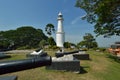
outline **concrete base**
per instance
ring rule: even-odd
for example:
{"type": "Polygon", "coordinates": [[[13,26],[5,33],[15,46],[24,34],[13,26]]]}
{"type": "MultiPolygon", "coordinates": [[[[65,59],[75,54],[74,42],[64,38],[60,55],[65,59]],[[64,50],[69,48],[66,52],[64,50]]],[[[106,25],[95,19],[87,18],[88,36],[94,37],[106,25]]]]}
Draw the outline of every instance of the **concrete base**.
{"type": "Polygon", "coordinates": [[[74,60],[70,61],[53,61],[51,65],[50,66],[46,66],[46,69],[52,70],[56,70],[69,71],[80,72],[80,61],[78,60],[74,60]]]}
{"type": "Polygon", "coordinates": [[[45,52],[37,55],[35,54],[27,54],[26,57],[30,58],[34,58],[45,57],[49,55],[45,52]]]}
{"type": "Polygon", "coordinates": [[[86,54],[81,54],[77,53],[79,54],[73,54],[73,57],[79,60],[89,60],[90,58],[89,59],[89,54],[85,53],[86,54]]]}
{"type": "Polygon", "coordinates": [[[1,78],[0,76],[0,80],[17,80],[17,76],[2,76],[1,78]]]}
{"type": "Polygon", "coordinates": [[[90,58],[89,59],[89,54],[88,54],[84,51],[79,51],[78,53],[74,53],[73,56],[75,58],[79,60],[89,60],[90,58]]]}
{"type": "Polygon", "coordinates": [[[3,53],[0,53],[0,59],[8,58],[12,57],[3,53]]]}

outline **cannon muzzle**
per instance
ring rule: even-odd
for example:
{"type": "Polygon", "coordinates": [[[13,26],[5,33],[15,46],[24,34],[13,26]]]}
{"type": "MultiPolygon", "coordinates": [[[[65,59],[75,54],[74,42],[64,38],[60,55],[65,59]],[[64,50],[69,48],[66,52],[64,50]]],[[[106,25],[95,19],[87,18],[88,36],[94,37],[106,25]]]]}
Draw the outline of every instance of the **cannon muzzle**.
{"type": "Polygon", "coordinates": [[[13,72],[24,70],[33,68],[40,67],[48,65],[51,65],[52,61],[51,57],[49,56],[45,57],[36,58],[28,59],[20,60],[8,61],[0,62],[0,74],[3,74],[13,72]]]}

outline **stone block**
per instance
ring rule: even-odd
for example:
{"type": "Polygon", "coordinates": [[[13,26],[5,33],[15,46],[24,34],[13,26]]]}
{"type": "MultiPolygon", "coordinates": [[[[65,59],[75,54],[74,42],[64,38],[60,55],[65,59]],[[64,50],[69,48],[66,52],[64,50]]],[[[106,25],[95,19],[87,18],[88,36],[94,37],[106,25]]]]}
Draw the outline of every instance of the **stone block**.
{"type": "Polygon", "coordinates": [[[0,76],[0,80],[17,80],[17,76],[2,76],[1,78],[0,76]]]}
{"type": "Polygon", "coordinates": [[[35,54],[27,54],[26,57],[30,58],[34,58],[45,57],[49,55],[45,52],[42,53],[37,55],[35,54]]]}
{"type": "Polygon", "coordinates": [[[3,53],[0,53],[0,59],[9,58],[12,56],[8,55],[7,55],[3,53]]]}
{"type": "Polygon", "coordinates": [[[73,54],[73,57],[79,60],[89,60],[90,58],[89,59],[89,54],[85,53],[86,54],[81,54],[77,53],[79,54],[73,54]]]}
{"type": "Polygon", "coordinates": [[[78,60],[70,60],[72,61],[69,60],[67,61],[53,61],[51,65],[50,66],[46,66],[46,69],[52,70],[56,70],[69,71],[80,72],[80,61],[78,60]]]}

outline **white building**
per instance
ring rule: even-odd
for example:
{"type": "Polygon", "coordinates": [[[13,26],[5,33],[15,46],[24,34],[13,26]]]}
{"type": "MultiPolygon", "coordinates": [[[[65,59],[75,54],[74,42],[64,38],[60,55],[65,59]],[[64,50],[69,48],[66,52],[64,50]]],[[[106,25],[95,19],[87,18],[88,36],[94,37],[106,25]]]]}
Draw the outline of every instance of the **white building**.
{"type": "Polygon", "coordinates": [[[65,37],[65,33],[63,29],[63,19],[64,21],[62,13],[60,12],[58,15],[57,21],[58,19],[58,25],[56,35],[56,39],[57,47],[59,47],[63,49],[64,47],[65,37]]]}

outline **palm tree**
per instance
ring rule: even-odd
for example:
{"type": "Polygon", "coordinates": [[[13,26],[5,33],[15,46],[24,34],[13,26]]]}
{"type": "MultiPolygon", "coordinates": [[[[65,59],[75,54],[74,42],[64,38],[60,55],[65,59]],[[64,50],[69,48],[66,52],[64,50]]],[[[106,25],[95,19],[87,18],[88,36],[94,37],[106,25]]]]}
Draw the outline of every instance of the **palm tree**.
{"type": "Polygon", "coordinates": [[[55,33],[55,29],[53,24],[50,23],[46,25],[45,30],[49,36],[51,36],[53,32],[54,33],[55,33]]]}

